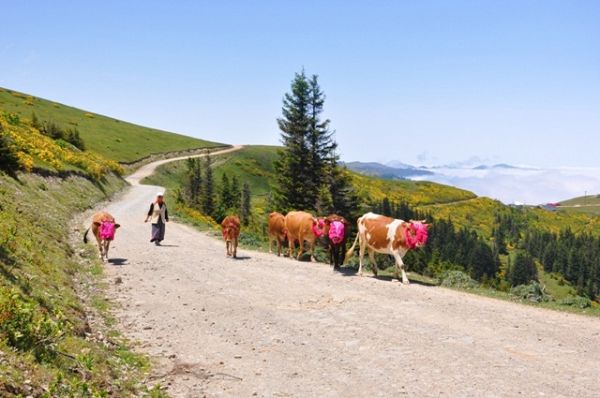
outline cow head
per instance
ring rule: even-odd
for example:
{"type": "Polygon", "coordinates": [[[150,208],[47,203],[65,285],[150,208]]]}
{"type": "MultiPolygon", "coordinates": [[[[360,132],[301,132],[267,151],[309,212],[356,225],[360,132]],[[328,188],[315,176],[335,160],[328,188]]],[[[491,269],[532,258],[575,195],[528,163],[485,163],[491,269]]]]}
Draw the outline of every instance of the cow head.
{"type": "Polygon", "coordinates": [[[405,230],[405,239],[407,247],[410,249],[418,248],[423,246],[426,244],[428,237],[428,233],[427,229],[429,225],[425,223],[425,220],[417,221],[411,220],[405,230]]]}
{"type": "Polygon", "coordinates": [[[319,238],[324,235],[325,231],[325,220],[322,218],[313,218],[312,231],[316,238],[319,238]]]}
{"type": "Polygon", "coordinates": [[[98,226],[99,230],[98,231],[100,239],[109,241],[114,240],[116,229],[120,227],[120,225],[115,223],[111,221],[103,220],[98,226]]]}

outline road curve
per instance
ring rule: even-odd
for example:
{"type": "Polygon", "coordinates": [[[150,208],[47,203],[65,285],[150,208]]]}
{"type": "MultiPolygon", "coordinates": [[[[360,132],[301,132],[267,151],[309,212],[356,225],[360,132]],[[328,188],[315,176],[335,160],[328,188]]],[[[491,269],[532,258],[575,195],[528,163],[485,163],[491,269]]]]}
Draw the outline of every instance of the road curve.
{"type": "Polygon", "coordinates": [[[138,184],[140,180],[169,159],[148,164],[127,179],[133,184],[123,196],[108,206],[121,225],[110,253],[111,263],[105,264],[110,296],[119,305],[115,315],[124,334],[138,343],[137,348],[154,358],[156,365],[152,380],[166,386],[173,397],[445,397],[600,397],[600,319],[546,310],[435,287],[417,285],[403,286],[398,283],[334,272],[324,264],[304,263],[241,249],[239,261],[226,258],[224,244],[187,226],[171,222],[167,226],[165,245],[157,248],[149,243],[150,226],[142,221],[158,187],[138,184]]]}

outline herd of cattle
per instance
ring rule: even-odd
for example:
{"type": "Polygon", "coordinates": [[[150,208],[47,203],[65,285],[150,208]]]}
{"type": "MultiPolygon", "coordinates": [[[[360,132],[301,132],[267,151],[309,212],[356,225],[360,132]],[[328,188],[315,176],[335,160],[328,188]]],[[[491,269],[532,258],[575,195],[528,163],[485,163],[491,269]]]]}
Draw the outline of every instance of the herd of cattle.
{"type": "MultiPolygon", "coordinates": [[[[315,217],[310,213],[302,211],[292,211],[285,215],[275,212],[270,214],[268,220],[269,252],[272,253],[272,242],[277,242],[277,255],[281,256],[284,244],[287,240],[288,246],[288,256],[300,259],[305,251],[305,244],[308,244],[311,260],[314,260],[314,251],[317,241],[321,240],[326,242],[328,248],[330,263],[337,271],[344,263],[345,259],[351,257],[358,242],[359,246],[359,275],[362,275],[364,253],[368,253],[373,272],[377,276],[378,269],[375,259],[375,253],[381,253],[393,256],[395,260],[395,276],[405,284],[409,283],[404,267],[403,257],[408,251],[425,245],[428,236],[427,231],[428,225],[423,221],[405,221],[371,213],[368,213],[357,219],[357,235],[351,247],[346,253],[346,244],[350,229],[350,223],[343,217],[334,214],[326,217],[315,217]],[[296,253],[296,242],[300,248],[296,253]]],[[[83,242],[87,242],[87,235],[90,228],[97,240],[101,260],[108,259],[108,249],[118,227],[114,218],[107,211],[94,214],[91,225],[85,233],[83,242]]],[[[237,249],[241,227],[239,218],[233,214],[225,218],[221,224],[223,237],[226,243],[226,255],[236,258],[237,249]]]]}

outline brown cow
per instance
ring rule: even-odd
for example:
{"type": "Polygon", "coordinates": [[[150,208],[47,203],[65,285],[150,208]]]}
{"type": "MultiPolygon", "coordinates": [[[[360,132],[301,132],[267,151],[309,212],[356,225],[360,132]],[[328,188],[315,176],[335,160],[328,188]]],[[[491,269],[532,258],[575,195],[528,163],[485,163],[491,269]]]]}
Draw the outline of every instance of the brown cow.
{"type": "Polygon", "coordinates": [[[91,227],[91,229],[97,241],[100,254],[100,259],[104,261],[106,259],[108,262],[108,252],[110,243],[114,238],[116,230],[120,225],[115,223],[114,217],[106,211],[100,211],[93,215],[91,226],[85,231],[83,239],[84,243],[88,243],[87,235],[91,227]]]}
{"type": "Polygon", "coordinates": [[[328,248],[330,260],[330,265],[333,265],[335,270],[339,269],[344,262],[346,251],[346,243],[348,232],[350,228],[350,224],[344,217],[334,214],[332,214],[324,219],[323,235],[327,237],[328,243],[328,248]]]}
{"type": "Polygon", "coordinates": [[[402,220],[392,218],[371,213],[367,213],[358,219],[357,223],[358,227],[358,232],[354,243],[346,255],[347,259],[352,256],[356,242],[360,240],[359,266],[359,275],[362,276],[363,258],[365,249],[367,249],[374,274],[377,275],[377,266],[374,256],[375,252],[393,255],[395,259],[395,275],[400,281],[399,268],[402,275],[402,283],[408,284],[409,282],[404,269],[404,264],[402,258],[409,250],[421,247],[427,242],[427,225],[422,221],[414,221],[406,222],[402,220]]]}
{"type": "Polygon", "coordinates": [[[285,216],[283,214],[276,212],[272,212],[269,216],[268,225],[269,247],[269,253],[272,253],[272,244],[273,240],[277,241],[278,256],[281,256],[282,246],[286,238],[285,220],[285,216]]]}
{"type": "Polygon", "coordinates": [[[222,227],[222,231],[223,237],[226,242],[226,256],[231,256],[236,259],[237,255],[237,249],[240,232],[240,221],[238,217],[234,215],[230,215],[225,218],[221,223],[222,227]]]}
{"type": "Polygon", "coordinates": [[[323,220],[318,220],[309,213],[302,211],[291,211],[285,217],[285,229],[287,233],[289,248],[289,256],[292,257],[292,253],[295,252],[295,241],[298,240],[300,248],[296,258],[300,259],[304,251],[304,241],[308,242],[310,245],[311,261],[314,261],[314,250],[316,240],[323,235],[323,220]]]}

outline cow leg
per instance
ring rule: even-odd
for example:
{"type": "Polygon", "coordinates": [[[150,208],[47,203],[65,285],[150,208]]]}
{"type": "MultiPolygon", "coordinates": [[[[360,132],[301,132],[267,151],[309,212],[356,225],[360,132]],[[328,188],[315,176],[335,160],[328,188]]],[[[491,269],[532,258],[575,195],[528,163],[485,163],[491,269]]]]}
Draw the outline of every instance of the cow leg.
{"type": "Polygon", "coordinates": [[[107,262],[108,260],[108,253],[110,245],[110,240],[106,240],[104,243],[105,247],[104,250],[104,254],[107,262]]]}
{"type": "Polygon", "coordinates": [[[310,250],[310,257],[311,261],[317,262],[314,256],[314,252],[316,244],[316,241],[312,241],[310,245],[311,245],[310,250]]]}
{"type": "Polygon", "coordinates": [[[104,252],[103,243],[99,236],[96,236],[97,243],[99,252],[99,257],[103,262],[104,258],[104,252]]]}
{"type": "Polygon", "coordinates": [[[273,239],[270,235],[269,237],[269,252],[270,254],[274,253],[272,251],[272,245],[273,239]]]}
{"type": "Polygon", "coordinates": [[[230,241],[227,240],[226,243],[226,256],[230,256],[230,241]]]}
{"type": "Polygon", "coordinates": [[[304,241],[303,239],[299,239],[299,251],[297,256],[297,260],[301,260],[300,259],[304,251],[304,241]]]}
{"type": "Polygon", "coordinates": [[[233,242],[233,257],[236,258],[237,258],[237,250],[238,242],[238,238],[235,238],[233,242]]]}
{"type": "Polygon", "coordinates": [[[293,254],[295,251],[295,243],[294,239],[289,239],[288,244],[289,250],[288,252],[288,256],[290,259],[293,258],[292,252],[293,254]]]}
{"type": "Polygon", "coordinates": [[[378,274],[378,268],[375,259],[375,255],[373,250],[368,250],[369,258],[372,268],[374,275],[377,276],[378,274]]]}
{"type": "Polygon", "coordinates": [[[276,255],[281,256],[282,249],[283,243],[282,241],[278,236],[277,240],[278,254],[276,255]]]}
{"type": "Polygon", "coordinates": [[[402,281],[403,284],[409,284],[409,281],[405,272],[404,265],[402,258],[398,253],[394,253],[395,263],[395,274],[396,278],[400,281],[399,270],[400,269],[402,277],[401,281],[402,281]]]}
{"type": "Polygon", "coordinates": [[[337,264],[336,257],[336,251],[335,246],[331,243],[330,242],[328,251],[329,253],[329,259],[330,265],[333,265],[335,270],[337,264]]]}
{"type": "Polygon", "coordinates": [[[363,269],[363,260],[364,254],[366,247],[366,242],[363,243],[362,238],[359,243],[360,244],[359,251],[359,270],[358,272],[359,276],[363,276],[362,267],[363,269]]]}

